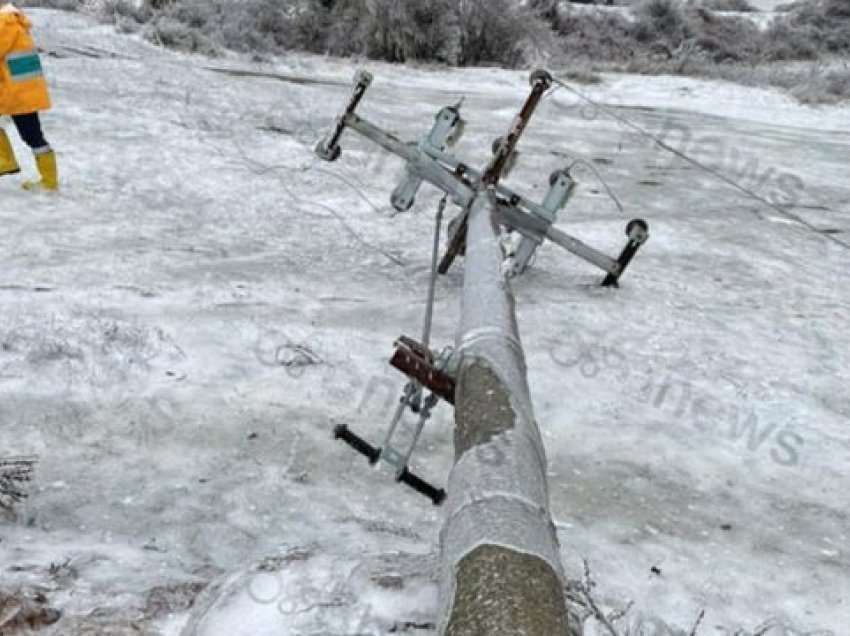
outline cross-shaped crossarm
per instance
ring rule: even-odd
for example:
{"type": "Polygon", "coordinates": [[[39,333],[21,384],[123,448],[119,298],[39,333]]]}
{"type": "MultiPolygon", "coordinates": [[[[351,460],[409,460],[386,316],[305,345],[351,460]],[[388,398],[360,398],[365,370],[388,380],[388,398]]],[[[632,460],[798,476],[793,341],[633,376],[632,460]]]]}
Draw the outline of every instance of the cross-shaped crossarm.
{"type": "MultiPolygon", "coordinates": [[[[458,174],[452,172],[421,150],[419,145],[404,142],[348,110],[340,118],[343,129],[349,128],[377,144],[384,149],[400,157],[406,162],[408,175],[414,177],[420,183],[426,181],[449,195],[453,202],[458,206],[465,207],[470,204],[475,194],[473,188],[458,174]]],[[[339,139],[335,132],[328,140],[321,142],[317,148],[317,153],[320,157],[334,160],[341,155],[341,147],[330,145],[334,138],[339,139]]],[[[407,193],[408,188],[403,188],[407,197],[399,196],[399,199],[413,198],[407,193]]],[[[402,203],[407,209],[412,205],[412,201],[402,203]]]]}
{"type": "Polygon", "coordinates": [[[317,156],[332,162],[341,156],[340,138],[347,127],[404,160],[406,165],[406,177],[392,193],[391,201],[396,211],[410,210],[422,183],[427,182],[447,194],[455,205],[461,208],[445,254],[439,266],[439,272],[445,275],[454,260],[464,250],[467,212],[479,191],[488,190],[497,197],[499,220],[503,225],[520,233],[522,238],[510,261],[507,272],[511,277],[521,274],[527,269],[537,248],[547,239],[604,271],[606,275],[602,285],[616,286],[629,263],[648,237],[648,225],[641,219],[634,219],[628,223],[626,230],[628,241],[618,257],[614,259],[554,226],[558,213],[569,201],[576,185],[567,170],[555,171],[550,178],[550,188],[543,202],[539,204],[503,185],[498,179],[509,164],[519,138],[541,97],[550,85],[551,77],[544,71],[535,72],[531,78],[532,92],[506,137],[497,140],[492,157],[486,168],[480,172],[448,153],[447,149],[463,125],[457,105],[445,107],[438,113],[431,131],[421,141],[412,143],[402,141],[356,114],[356,110],[372,80],[371,74],[360,70],[355,77],[354,91],[342,115],[338,118],[330,135],[316,146],[317,156]]]}

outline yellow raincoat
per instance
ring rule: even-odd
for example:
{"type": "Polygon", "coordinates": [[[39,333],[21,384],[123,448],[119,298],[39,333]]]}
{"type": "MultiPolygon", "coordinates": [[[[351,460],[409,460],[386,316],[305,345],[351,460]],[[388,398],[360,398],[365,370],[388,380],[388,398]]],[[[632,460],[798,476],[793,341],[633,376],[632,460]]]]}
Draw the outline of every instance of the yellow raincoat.
{"type": "Polygon", "coordinates": [[[10,4],[0,7],[0,115],[21,115],[49,109],[51,105],[47,85],[43,75],[40,59],[33,40],[30,34],[31,22],[20,10],[10,4]]]}

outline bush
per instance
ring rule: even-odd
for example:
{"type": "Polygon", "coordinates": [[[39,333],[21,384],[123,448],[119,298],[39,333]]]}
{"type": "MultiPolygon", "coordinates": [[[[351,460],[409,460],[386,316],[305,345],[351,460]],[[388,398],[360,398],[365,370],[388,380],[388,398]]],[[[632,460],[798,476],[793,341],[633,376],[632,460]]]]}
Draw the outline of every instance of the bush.
{"type": "Polygon", "coordinates": [[[816,47],[826,52],[836,54],[845,54],[850,52],[850,0],[812,0],[811,2],[800,4],[785,17],[788,27],[805,31],[809,36],[816,47]]]}
{"type": "MultiPolygon", "coordinates": [[[[431,60],[446,61],[447,50],[443,42],[443,35],[450,8],[448,0],[427,1],[417,0],[338,0],[329,10],[322,7],[314,7],[310,14],[302,15],[302,19],[315,20],[315,16],[328,25],[328,33],[322,44],[327,52],[338,55],[363,55],[392,62],[402,62],[416,60],[431,60]]],[[[311,38],[316,42],[321,42],[323,38],[311,38]]]]}
{"type": "Polygon", "coordinates": [[[598,62],[616,63],[630,60],[641,46],[636,40],[632,23],[621,14],[610,12],[568,12],[558,13],[550,22],[563,52],[571,62],[576,59],[598,62]]]}
{"type": "Polygon", "coordinates": [[[768,62],[806,60],[815,60],[818,56],[818,47],[813,43],[814,39],[808,29],[798,28],[793,28],[784,21],[776,21],[766,30],[762,37],[763,59],[768,62]]]}
{"type": "MultiPolygon", "coordinates": [[[[293,10],[286,3],[275,0],[243,0],[244,6],[240,6],[238,12],[232,2],[226,3],[219,13],[221,22],[216,40],[229,49],[248,52],[269,51],[291,48],[304,48],[296,41],[293,10]]],[[[205,5],[210,0],[204,0],[205,5]]]]}
{"type": "Polygon", "coordinates": [[[774,7],[774,11],[784,13],[792,11],[798,9],[805,0],[795,0],[791,2],[783,3],[779,4],[774,7]]]}
{"type": "Polygon", "coordinates": [[[148,39],[166,46],[192,52],[209,53],[217,52],[219,47],[245,52],[257,52],[288,48],[295,40],[295,19],[288,3],[271,0],[241,0],[237,3],[224,0],[147,0],[139,11],[148,15],[145,21],[150,23],[145,32],[148,39]]]}
{"type": "Polygon", "coordinates": [[[126,0],[107,0],[101,7],[101,15],[113,22],[127,21],[137,24],[144,24],[151,20],[153,16],[153,10],[145,3],[138,3],[126,0]]]}
{"type": "Polygon", "coordinates": [[[165,16],[160,16],[145,28],[144,34],[147,39],[159,45],[183,51],[214,56],[218,54],[218,50],[212,42],[198,31],[175,19],[165,16]]]}
{"type": "Polygon", "coordinates": [[[67,11],[75,11],[79,8],[80,0],[23,0],[16,3],[23,7],[31,7],[48,8],[67,11]]]}
{"type": "Polygon", "coordinates": [[[643,0],[632,10],[636,20],[634,27],[635,35],[638,41],[643,42],[662,41],[679,44],[687,34],[685,15],[679,0],[643,0]]]}
{"type": "Polygon", "coordinates": [[[799,85],[793,88],[792,92],[801,102],[809,104],[833,104],[845,100],[850,100],[850,69],[846,68],[842,70],[832,70],[825,73],[816,74],[799,85]]]}
{"type": "Polygon", "coordinates": [[[818,73],[812,78],[789,67],[777,68],[774,63],[809,61],[850,53],[850,0],[809,0],[793,3],[765,29],[759,29],[754,22],[741,16],[716,14],[715,10],[750,11],[748,0],[642,0],[628,12],[581,9],[557,0],[253,0],[28,0],[31,6],[100,8],[121,30],[134,31],[143,27],[146,38],[170,48],[213,55],[222,48],[255,53],[300,50],[344,56],[361,56],[393,62],[430,61],[454,65],[498,64],[513,67],[528,63],[537,53],[554,51],[591,78],[594,70],[624,70],[628,72],[689,74],[754,84],[771,84],[795,92],[803,101],[818,103],[847,99],[847,72],[818,73]]]}
{"type": "MultiPolygon", "coordinates": [[[[517,66],[523,59],[523,47],[537,26],[537,19],[532,13],[520,8],[511,0],[468,0],[464,2],[453,0],[338,0],[324,15],[315,8],[301,17],[301,21],[309,23],[308,34],[318,24],[329,23],[328,36],[325,41],[325,51],[339,55],[359,54],[392,62],[419,61],[435,61],[464,66],[483,63],[498,63],[508,66],[517,66]]],[[[309,38],[313,46],[323,39],[315,36],[309,38]]]]}
{"type": "Polygon", "coordinates": [[[328,36],[333,24],[330,8],[332,3],[325,0],[310,0],[305,10],[296,13],[292,25],[292,35],[294,39],[305,50],[312,52],[324,52],[328,44],[328,36]]]}
{"type": "Polygon", "coordinates": [[[106,0],[103,15],[126,30],[133,30],[126,23],[147,23],[146,37],[167,46],[189,51],[211,51],[218,45],[234,50],[256,52],[299,50],[343,56],[359,55],[392,62],[433,61],[461,65],[488,63],[518,66],[534,43],[546,39],[547,31],[532,11],[522,8],[513,0],[295,0],[144,0],[139,4],[125,0],[106,0]]]}
{"type": "Polygon", "coordinates": [[[743,12],[747,13],[752,12],[756,12],[759,10],[746,0],[703,0],[702,6],[712,11],[733,12],[743,12]]]}
{"type": "Polygon", "coordinates": [[[754,23],[748,20],[733,16],[718,16],[702,8],[687,12],[688,29],[693,35],[695,47],[705,58],[717,63],[739,62],[752,63],[757,62],[762,55],[761,46],[762,34],[754,23]]]}
{"type": "Polygon", "coordinates": [[[457,63],[461,65],[471,65],[486,62],[494,62],[513,67],[519,65],[523,60],[523,47],[541,31],[536,18],[531,12],[518,8],[513,0],[469,0],[465,2],[452,2],[452,18],[457,44],[457,63]]]}

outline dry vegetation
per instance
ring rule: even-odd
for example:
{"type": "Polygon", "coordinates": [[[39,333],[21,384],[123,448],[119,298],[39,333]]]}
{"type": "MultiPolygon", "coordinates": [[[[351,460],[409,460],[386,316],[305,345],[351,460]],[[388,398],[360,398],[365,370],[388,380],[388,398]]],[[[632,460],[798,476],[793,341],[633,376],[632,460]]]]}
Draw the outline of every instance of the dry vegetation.
{"type": "MultiPolygon", "coordinates": [[[[850,98],[850,0],[803,0],[787,5],[770,24],[761,27],[747,16],[755,10],[746,0],[641,0],[628,10],[583,8],[557,0],[405,0],[103,0],[98,3],[100,14],[126,32],[138,32],[159,45],[213,56],[226,49],[262,55],[294,50],[343,56],[358,56],[395,62],[427,62],[460,66],[493,64],[511,67],[528,66],[545,53],[551,63],[583,73],[612,70],[650,74],[676,74],[725,79],[742,83],[782,87],[807,103],[830,103],[850,98]]],[[[68,0],[32,0],[26,4],[70,9],[92,2],[68,0]]]]}

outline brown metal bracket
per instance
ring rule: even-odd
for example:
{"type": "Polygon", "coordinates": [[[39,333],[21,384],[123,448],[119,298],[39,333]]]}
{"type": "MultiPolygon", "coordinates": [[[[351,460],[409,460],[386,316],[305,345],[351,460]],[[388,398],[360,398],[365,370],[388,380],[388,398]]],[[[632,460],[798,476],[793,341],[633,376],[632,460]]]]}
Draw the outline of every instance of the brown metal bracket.
{"type": "Polygon", "coordinates": [[[434,354],[426,347],[409,337],[401,336],[395,343],[396,349],[390,360],[390,365],[397,369],[448,403],[454,405],[456,385],[454,378],[444,371],[436,367],[434,354]]]}
{"type": "MultiPolygon", "coordinates": [[[[515,152],[518,142],[546,91],[551,87],[553,80],[550,74],[544,70],[538,70],[533,73],[530,79],[532,90],[506,137],[500,139],[492,158],[482,174],[481,183],[483,187],[495,187],[498,183],[506,166],[515,152]]],[[[446,274],[457,257],[465,252],[469,206],[462,213],[459,224],[455,232],[450,238],[449,245],[440,263],[438,270],[440,274],[446,274]]]]}

